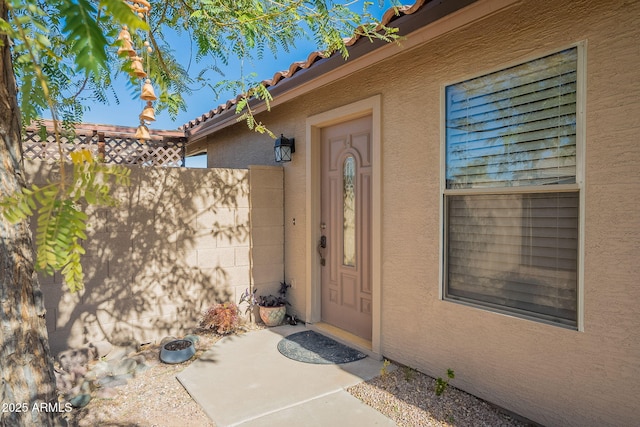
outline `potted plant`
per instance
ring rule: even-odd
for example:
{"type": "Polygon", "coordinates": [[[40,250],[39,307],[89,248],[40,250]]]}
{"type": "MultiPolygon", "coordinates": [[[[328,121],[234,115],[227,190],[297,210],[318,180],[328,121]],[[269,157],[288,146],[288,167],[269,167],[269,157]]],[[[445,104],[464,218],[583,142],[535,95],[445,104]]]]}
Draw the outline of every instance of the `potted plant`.
{"type": "Polygon", "coordinates": [[[257,290],[255,288],[251,294],[248,289],[241,295],[240,304],[247,301],[248,305],[245,313],[252,313],[255,306],[259,306],[259,313],[262,320],[266,326],[276,326],[281,324],[286,314],[286,306],[290,304],[286,301],[286,292],[291,285],[283,281],[280,284],[280,288],[278,292],[278,296],[273,295],[261,296],[255,297],[257,290]]]}

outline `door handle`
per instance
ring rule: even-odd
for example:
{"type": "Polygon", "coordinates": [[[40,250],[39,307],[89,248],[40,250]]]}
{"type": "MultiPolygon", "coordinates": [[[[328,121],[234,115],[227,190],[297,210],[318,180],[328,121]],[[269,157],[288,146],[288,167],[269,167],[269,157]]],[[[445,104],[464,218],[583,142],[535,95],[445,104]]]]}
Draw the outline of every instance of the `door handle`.
{"type": "Polygon", "coordinates": [[[320,256],[321,265],[323,266],[326,265],[325,253],[326,245],[327,245],[326,236],[322,235],[320,239],[320,241],[318,245],[318,252],[320,256]]]}

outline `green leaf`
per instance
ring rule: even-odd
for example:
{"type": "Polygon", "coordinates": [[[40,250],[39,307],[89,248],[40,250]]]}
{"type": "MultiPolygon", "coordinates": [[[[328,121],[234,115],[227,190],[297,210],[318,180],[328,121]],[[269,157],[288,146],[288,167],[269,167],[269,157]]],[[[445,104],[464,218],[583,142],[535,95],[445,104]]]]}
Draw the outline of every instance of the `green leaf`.
{"type": "Polygon", "coordinates": [[[61,0],[59,12],[63,18],[64,24],[62,31],[67,37],[68,42],[71,44],[71,49],[74,53],[74,61],[76,65],[76,70],[88,74],[99,74],[100,69],[106,68],[107,58],[106,49],[108,43],[96,19],[97,11],[93,4],[86,0],[61,0]]]}
{"type": "Polygon", "coordinates": [[[117,22],[122,25],[127,25],[130,30],[140,30],[147,31],[149,28],[147,23],[141,19],[128,7],[124,1],[120,0],[100,0],[100,7],[117,22]]]}

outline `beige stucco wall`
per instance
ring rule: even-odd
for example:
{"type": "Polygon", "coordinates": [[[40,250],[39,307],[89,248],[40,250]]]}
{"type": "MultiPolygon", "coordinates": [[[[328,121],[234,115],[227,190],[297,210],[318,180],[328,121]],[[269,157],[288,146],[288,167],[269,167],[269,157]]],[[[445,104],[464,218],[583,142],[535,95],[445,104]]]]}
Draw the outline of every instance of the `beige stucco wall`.
{"type": "MultiPolygon", "coordinates": [[[[207,168],[214,168],[220,167],[229,168],[246,168],[250,165],[269,165],[276,166],[274,150],[274,140],[267,134],[263,134],[255,133],[248,138],[242,134],[239,135],[232,130],[225,129],[218,133],[215,138],[216,143],[207,145],[207,168]],[[250,140],[251,144],[247,144],[250,140]]],[[[272,129],[274,133],[281,132],[277,129],[272,129]]],[[[245,122],[241,122],[241,126],[246,126],[245,122]]]]}
{"type": "MultiPolygon", "coordinates": [[[[252,261],[251,244],[268,248],[274,254],[282,253],[282,243],[264,236],[264,226],[280,214],[280,234],[282,234],[282,199],[277,210],[255,216],[252,223],[249,213],[250,204],[261,205],[282,190],[282,169],[258,170],[253,181],[249,169],[214,169],[146,168],[132,167],[130,186],[116,189],[116,196],[120,203],[117,207],[90,209],[88,240],[84,243],[87,252],[82,261],[85,274],[85,290],[70,295],[59,276],[40,276],[47,312],[47,324],[52,352],[105,339],[114,343],[132,338],[142,342],[156,341],[168,335],[178,336],[195,327],[202,309],[216,302],[238,301],[241,292],[249,286],[252,279],[260,283],[273,279],[267,270],[252,271],[252,264],[262,261],[252,261]],[[258,226],[255,236],[251,227],[254,223],[258,226]]],[[[27,163],[30,178],[39,183],[49,175],[49,166],[34,162],[27,163]]]]}
{"type": "MultiPolygon", "coordinates": [[[[640,47],[640,1],[580,1],[532,0],[519,2],[507,10],[429,41],[424,45],[272,109],[259,118],[275,131],[297,139],[293,162],[285,165],[285,276],[299,283],[305,282],[305,257],[315,257],[314,243],[305,241],[305,156],[305,121],[307,117],[380,93],[382,97],[382,323],[381,342],[383,355],[436,377],[444,375],[448,367],[456,370],[454,385],[540,423],[551,426],[637,425],[640,421],[640,285],[640,209],[640,47]],[[441,94],[442,86],[559,50],[579,42],[586,42],[586,64],[584,228],[583,331],[571,330],[440,300],[440,214],[441,94]]],[[[219,135],[244,143],[232,145],[235,152],[251,151],[264,142],[264,137],[252,135],[239,124],[219,135]]],[[[296,313],[305,313],[306,288],[299,286],[291,291],[296,313]]]]}

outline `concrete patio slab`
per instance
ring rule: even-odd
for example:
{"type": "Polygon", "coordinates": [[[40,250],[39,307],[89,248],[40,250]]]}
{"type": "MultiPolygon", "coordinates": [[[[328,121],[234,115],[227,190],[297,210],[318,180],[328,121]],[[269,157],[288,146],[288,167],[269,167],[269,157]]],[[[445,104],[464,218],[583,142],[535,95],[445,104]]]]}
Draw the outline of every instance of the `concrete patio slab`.
{"type": "Polygon", "coordinates": [[[308,427],[376,426],[397,426],[392,420],[384,416],[374,409],[368,406],[344,390],[342,390],[304,402],[301,402],[290,408],[282,409],[270,414],[266,414],[255,419],[246,421],[240,424],[243,427],[268,427],[284,425],[292,425],[308,427]]]}
{"type": "Polygon", "coordinates": [[[248,333],[243,335],[225,337],[177,376],[180,382],[218,427],[229,426],[255,426],[272,425],[277,421],[295,421],[298,426],[301,420],[310,420],[303,425],[318,426],[361,425],[395,425],[392,421],[344,391],[348,387],[379,375],[383,363],[368,357],[355,362],[337,365],[317,365],[298,362],[281,355],[277,349],[277,343],[285,336],[305,330],[305,326],[291,326],[287,325],[248,333]]]}

